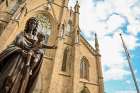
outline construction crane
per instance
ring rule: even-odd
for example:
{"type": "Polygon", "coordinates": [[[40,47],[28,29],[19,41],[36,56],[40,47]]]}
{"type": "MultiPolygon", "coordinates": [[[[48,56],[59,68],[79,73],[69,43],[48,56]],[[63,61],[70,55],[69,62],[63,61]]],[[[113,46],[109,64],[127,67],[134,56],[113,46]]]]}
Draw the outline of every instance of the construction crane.
{"type": "Polygon", "coordinates": [[[135,75],[134,70],[133,72],[133,68],[131,64],[131,58],[127,48],[123,39],[122,35],[120,33],[120,35],[122,42],[123,46],[127,59],[129,66],[132,76],[132,77],[134,81],[135,86],[137,91],[137,93],[140,93],[139,89],[135,75]]]}

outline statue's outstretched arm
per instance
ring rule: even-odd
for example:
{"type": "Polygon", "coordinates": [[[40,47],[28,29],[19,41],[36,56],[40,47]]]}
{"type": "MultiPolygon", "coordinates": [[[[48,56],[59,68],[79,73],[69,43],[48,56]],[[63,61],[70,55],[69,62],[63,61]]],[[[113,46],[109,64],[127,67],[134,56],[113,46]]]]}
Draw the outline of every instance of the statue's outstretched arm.
{"type": "Polygon", "coordinates": [[[47,44],[42,44],[42,48],[52,49],[56,49],[58,47],[54,45],[50,46],[45,45],[47,44]]]}

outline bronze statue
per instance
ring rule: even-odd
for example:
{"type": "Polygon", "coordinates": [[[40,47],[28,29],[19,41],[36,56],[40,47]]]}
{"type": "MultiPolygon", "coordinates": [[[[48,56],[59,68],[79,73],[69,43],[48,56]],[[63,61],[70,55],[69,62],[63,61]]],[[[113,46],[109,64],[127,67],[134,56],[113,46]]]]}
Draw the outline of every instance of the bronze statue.
{"type": "Polygon", "coordinates": [[[37,79],[38,74],[41,67],[43,55],[43,48],[55,49],[57,47],[55,46],[48,46],[44,44],[43,45],[44,37],[45,37],[43,33],[37,31],[38,22],[36,18],[32,17],[27,22],[24,31],[19,34],[11,45],[8,46],[0,55],[0,93],[27,93],[31,92],[31,88],[32,89],[36,79],[37,79]]]}

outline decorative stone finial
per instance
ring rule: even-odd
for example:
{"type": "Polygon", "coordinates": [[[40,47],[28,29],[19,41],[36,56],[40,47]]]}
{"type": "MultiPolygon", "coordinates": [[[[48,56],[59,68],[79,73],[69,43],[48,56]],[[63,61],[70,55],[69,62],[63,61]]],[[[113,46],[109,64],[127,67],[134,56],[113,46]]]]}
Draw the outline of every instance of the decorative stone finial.
{"type": "Polygon", "coordinates": [[[80,6],[78,1],[77,0],[74,8],[76,13],[79,13],[79,10],[80,6]]]}
{"type": "Polygon", "coordinates": [[[98,44],[97,34],[95,32],[95,47],[97,52],[99,52],[99,42],[98,44]]]}

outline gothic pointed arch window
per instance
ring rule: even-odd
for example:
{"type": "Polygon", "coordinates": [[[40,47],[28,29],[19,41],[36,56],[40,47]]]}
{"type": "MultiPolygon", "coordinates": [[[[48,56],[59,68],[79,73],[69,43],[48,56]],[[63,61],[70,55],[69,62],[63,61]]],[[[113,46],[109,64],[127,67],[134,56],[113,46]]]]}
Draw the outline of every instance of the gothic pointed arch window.
{"type": "Polygon", "coordinates": [[[66,32],[69,36],[70,32],[72,32],[72,23],[73,22],[69,21],[66,27],[66,32]]]}
{"type": "Polygon", "coordinates": [[[47,44],[49,36],[50,36],[52,29],[52,25],[50,19],[49,20],[48,16],[42,14],[38,14],[36,17],[39,21],[38,31],[43,32],[45,35],[45,43],[47,44]]]}
{"type": "Polygon", "coordinates": [[[89,78],[89,63],[86,57],[82,57],[81,59],[80,66],[80,77],[81,79],[85,79],[88,80],[89,78]]]}
{"type": "Polygon", "coordinates": [[[84,86],[80,93],[90,93],[89,89],[85,86],[84,86]]]}
{"type": "Polygon", "coordinates": [[[80,34],[78,30],[77,31],[77,35],[76,36],[75,43],[79,43],[80,38],[80,34]]]}
{"type": "Polygon", "coordinates": [[[70,51],[69,47],[66,47],[64,51],[63,59],[62,66],[61,70],[65,72],[69,72],[70,70],[70,64],[71,66],[70,61],[70,51]]]}

